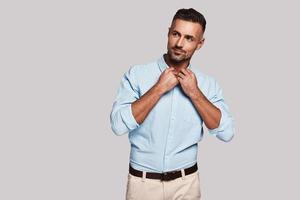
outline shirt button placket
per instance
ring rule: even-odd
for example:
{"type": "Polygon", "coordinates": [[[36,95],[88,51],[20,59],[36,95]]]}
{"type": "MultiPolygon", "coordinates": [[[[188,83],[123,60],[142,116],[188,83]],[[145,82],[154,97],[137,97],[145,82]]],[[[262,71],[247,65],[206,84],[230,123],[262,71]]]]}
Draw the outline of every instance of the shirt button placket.
{"type": "Polygon", "coordinates": [[[171,141],[173,137],[174,133],[175,117],[174,110],[176,101],[175,96],[176,98],[176,88],[174,88],[172,92],[172,97],[171,110],[171,114],[169,128],[167,139],[165,153],[165,167],[168,168],[169,168],[169,160],[168,151],[171,147],[172,143],[171,141]]]}

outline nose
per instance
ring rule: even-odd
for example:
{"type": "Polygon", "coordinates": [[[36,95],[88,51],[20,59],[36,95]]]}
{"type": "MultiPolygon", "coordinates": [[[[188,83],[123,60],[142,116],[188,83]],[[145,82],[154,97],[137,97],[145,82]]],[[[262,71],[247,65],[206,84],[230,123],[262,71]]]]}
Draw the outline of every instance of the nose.
{"type": "Polygon", "coordinates": [[[177,40],[176,46],[180,48],[184,47],[183,46],[184,39],[185,38],[181,37],[177,40]]]}

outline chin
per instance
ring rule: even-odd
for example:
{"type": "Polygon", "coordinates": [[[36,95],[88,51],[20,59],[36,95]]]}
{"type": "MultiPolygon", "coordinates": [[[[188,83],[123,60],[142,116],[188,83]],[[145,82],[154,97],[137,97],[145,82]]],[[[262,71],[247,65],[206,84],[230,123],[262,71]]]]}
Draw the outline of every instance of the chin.
{"type": "Polygon", "coordinates": [[[170,58],[171,60],[175,62],[181,62],[185,60],[185,58],[180,56],[172,55],[171,53],[170,58]]]}

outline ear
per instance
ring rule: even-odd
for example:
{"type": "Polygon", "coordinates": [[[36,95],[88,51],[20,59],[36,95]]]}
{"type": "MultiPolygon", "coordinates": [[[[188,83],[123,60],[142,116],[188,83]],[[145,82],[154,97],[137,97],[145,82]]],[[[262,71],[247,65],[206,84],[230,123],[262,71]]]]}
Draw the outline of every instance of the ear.
{"type": "Polygon", "coordinates": [[[197,48],[195,49],[199,50],[203,45],[205,40],[205,38],[202,38],[197,45],[197,48]]]}

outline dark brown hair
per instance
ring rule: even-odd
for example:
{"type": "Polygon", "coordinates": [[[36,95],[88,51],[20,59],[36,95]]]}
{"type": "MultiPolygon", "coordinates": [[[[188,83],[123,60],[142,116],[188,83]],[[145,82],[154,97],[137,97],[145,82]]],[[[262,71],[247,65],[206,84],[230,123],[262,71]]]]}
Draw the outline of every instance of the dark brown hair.
{"type": "Polygon", "coordinates": [[[203,32],[203,34],[206,28],[206,20],[204,16],[200,13],[194,9],[192,8],[186,9],[182,8],[177,11],[172,20],[172,22],[177,19],[181,19],[184,20],[198,23],[202,26],[203,32]]]}

